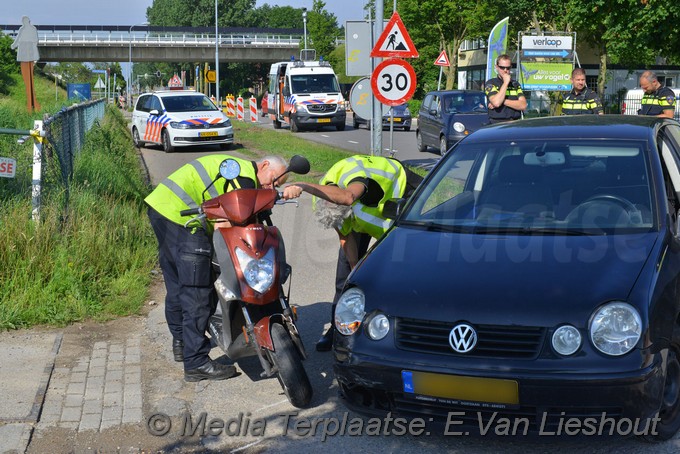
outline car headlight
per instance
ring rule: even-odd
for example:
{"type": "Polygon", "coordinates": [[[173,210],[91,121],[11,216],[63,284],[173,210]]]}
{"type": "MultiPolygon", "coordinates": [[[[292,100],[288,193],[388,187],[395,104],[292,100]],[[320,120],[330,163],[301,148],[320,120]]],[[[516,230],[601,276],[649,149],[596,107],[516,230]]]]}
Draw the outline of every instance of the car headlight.
{"type": "Polygon", "coordinates": [[[307,112],[307,109],[305,105],[300,103],[296,103],[294,106],[296,111],[299,112],[307,112]]]}
{"type": "Polygon", "coordinates": [[[374,340],[381,340],[389,333],[390,327],[389,321],[387,317],[383,314],[379,314],[370,319],[366,329],[369,337],[374,340]]]}
{"type": "Polygon", "coordinates": [[[410,110],[407,108],[405,108],[404,113],[403,115],[406,116],[410,116],[410,110]]]}
{"type": "Polygon", "coordinates": [[[345,111],[346,109],[346,107],[345,102],[341,102],[337,104],[338,111],[345,111]]]}
{"type": "Polygon", "coordinates": [[[353,334],[358,330],[365,315],[365,297],[362,291],[357,288],[351,288],[341,295],[336,306],[334,322],[337,330],[344,335],[349,335],[353,334]]]}
{"type": "Polygon", "coordinates": [[[459,133],[463,133],[465,131],[465,127],[463,123],[459,122],[454,122],[453,127],[454,130],[459,133]]]}
{"type": "Polygon", "coordinates": [[[170,122],[169,125],[174,129],[190,129],[191,127],[191,125],[186,123],[176,122],[170,122]]]}
{"type": "Polygon", "coordinates": [[[567,356],[573,354],[580,348],[582,339],[578,329],[570,325],[565,325],[558,328],[554,333],[552,337],[552,345],[555,351],[561,355],[567,356]]]}
{"type": "Polygon", "coordinates": [[[641,319],[636,309],[632,306],[626,303],[620,302],[613,302],[600,307],[594,314],[591,320],[590,327],[590,337],[593,344],[599,351],[608,355],[615,356],[624,355],[634,348],[640,338],[642,330],[642,324],[641,319]]]}
{"type": "Polygon", "coordinates": [[[260,293],[265,293],[271,286],[274,280],[274,259],[275,261],[274,249],[272,248],[262,257],[258,259],[252,257],[239,248],[235,248],[237,258],[242,271],[248,285],[256,291],[260,293]]]}
{"type": "Polygon", "coordinates": [[[226,120],[216,124],[212,125],[213,127],[220,128],[230,127],[231,125],[231,121],[228,119],[226,119],[226,120]]]}

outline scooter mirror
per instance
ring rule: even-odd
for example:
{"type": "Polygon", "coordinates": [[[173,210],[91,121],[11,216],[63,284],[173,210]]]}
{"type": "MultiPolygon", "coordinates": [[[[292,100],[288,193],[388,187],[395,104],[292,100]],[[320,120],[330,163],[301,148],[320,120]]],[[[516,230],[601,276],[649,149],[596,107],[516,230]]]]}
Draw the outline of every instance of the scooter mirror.
{"type": "Polygon", "coordinates": [[[236,160],[228,158],[222,161],[219,168],[220,175],[224,178],[228,180],[232,180],[238,177],[240,173],[240,164],[236,160]]]}
{"type": "Polygon", "coordinates": [[[305,157],[298,155],[294,155],[291,159],[288,167],[288,171],[298,174],[302,175],[307,174],[310,170],[310,165],[309,161],[305,157]]]}
{"type": "Polygon", "coordinates": [[[299,155],[294,155],[291,159],[289,164],[286,170],[282,174],[275,178],[272,184],[275,186],[277,181],[282,177],[288,173],[291,172],[298,174],[307,174],[310,169],[310,164],[308,160],[304,157],[299,155]]]}

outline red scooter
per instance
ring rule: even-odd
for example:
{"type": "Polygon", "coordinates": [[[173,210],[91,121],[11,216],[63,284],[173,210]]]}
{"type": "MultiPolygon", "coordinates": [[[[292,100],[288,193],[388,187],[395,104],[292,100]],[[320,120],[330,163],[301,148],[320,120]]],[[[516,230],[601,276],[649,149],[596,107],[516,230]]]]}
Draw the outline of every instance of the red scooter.
{"type": "MultiPolygon", "coordinates": [[[[272,225],[268,213],[275,204],[292,203],[281,200],[282,194],[273,189],[237,189],[201,203],[200,208],[181,211],[182,215],[199,214],[184,226],[188,227],[196,223],[229,221],[230,227],[216,227],[213,236],[214,255],[213,260],[220,270],[214,285],[218,296],[217,308],[209,323],[209,333],[216,344],[233,360],[256,355],[263,369],[262,376],[270,377],[276,375],[289,401],[296,407],[305,407],[311,400],[312,388],[302,362],[307,357],[296,325],[297,311],[289,305],[290,283],[286,292],[283,286],[293,271],[286,261],[283,239],[278,229],[272,225]]],[[[233,180],[240,174],[240,164],[232,159],[227,159],[220,165],[220,173],[213,183],[220,179],[233,180]]],[[[274,181],[289,172],[306,175],[310,168],[308,160],[300,156],[294,156],[285,172],[274,181]]]]}

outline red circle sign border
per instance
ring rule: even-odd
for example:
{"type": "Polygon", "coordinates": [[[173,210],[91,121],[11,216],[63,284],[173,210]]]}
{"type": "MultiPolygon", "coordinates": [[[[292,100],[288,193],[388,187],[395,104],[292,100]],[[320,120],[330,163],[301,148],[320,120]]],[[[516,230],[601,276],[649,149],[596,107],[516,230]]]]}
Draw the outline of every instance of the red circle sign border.
{"type": "Polygon", "coordinates": [[[371,86],[374,96],[383,104],[391,106],[396,106],[402,104],[410,99],[415,92],[417,83],[416,76],[414,69],[407,61],[401,59],[391,58],[383,61],[376,67],[371,76],[371,86]],[[411,86],[404,96],[395,100],[391,100],[383,96],[379,90],[378,91],[377,82],[378,76],[385,66],[396,65],[403,67],[408,72],[411,79],[411,86]]]}

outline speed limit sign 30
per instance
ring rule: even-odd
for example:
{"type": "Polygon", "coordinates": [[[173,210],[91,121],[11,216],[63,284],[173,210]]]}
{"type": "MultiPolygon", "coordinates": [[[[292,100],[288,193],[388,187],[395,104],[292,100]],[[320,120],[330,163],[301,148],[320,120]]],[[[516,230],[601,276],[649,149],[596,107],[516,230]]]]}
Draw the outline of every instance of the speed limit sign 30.
{"type": "Polygon", "coordinates": [[[378,65],[373,72],[371,78],[371,86],[373,93],[380,102],[390,106],[394,106],[402,104],[411,98],[415,92],[416,84],[416,75],[414,70],[410,64],[404,60],[392,58],[385,60],[378,65]]]}

